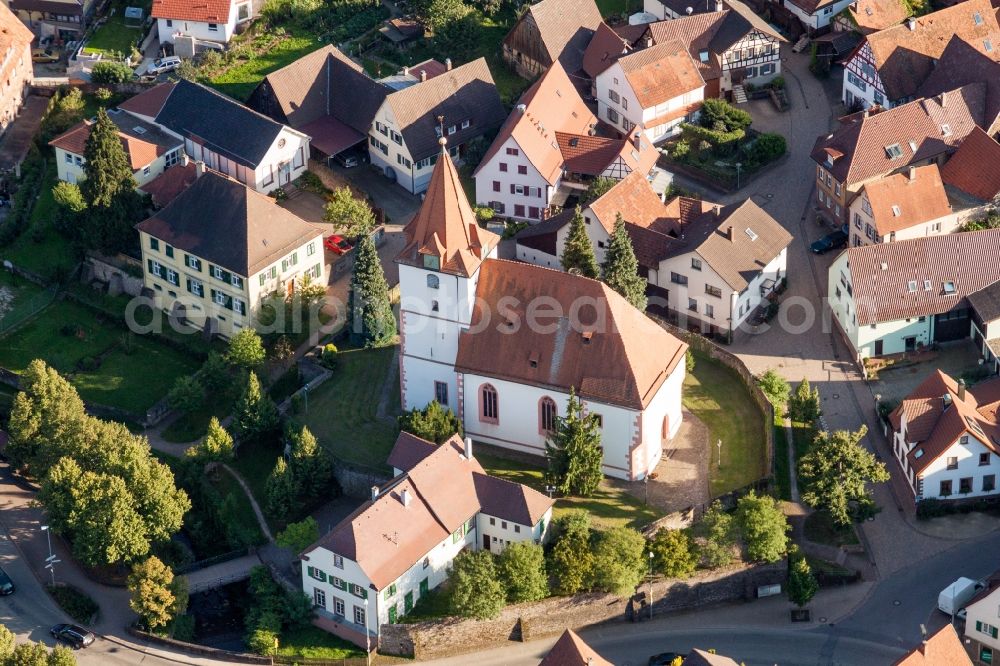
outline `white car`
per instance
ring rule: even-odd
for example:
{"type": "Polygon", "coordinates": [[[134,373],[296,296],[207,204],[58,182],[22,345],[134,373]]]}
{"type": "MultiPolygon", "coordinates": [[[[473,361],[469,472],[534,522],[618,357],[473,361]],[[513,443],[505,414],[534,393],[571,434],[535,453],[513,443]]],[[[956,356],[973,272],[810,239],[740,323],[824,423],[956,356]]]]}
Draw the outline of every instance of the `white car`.
{"type": "Polygon", "coordinates": [[[179,67],[181,63],[181,59],[176,56],[170,56],[155,60],[147,67],[146,74],[158,74],[173,71],[179,67]]]}

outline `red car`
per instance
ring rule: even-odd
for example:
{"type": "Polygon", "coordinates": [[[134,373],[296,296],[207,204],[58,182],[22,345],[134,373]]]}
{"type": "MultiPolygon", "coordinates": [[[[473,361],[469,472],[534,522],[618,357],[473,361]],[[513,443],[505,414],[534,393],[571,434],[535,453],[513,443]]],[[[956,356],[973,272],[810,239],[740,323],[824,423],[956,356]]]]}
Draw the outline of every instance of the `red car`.
{"type": "Polygon", "coordinates": [[[334,235],[327,237],[324,241],[324,247],[330,251],[338,255],[343,255],[353,249],[353,245],[348,241],[339,235],[334,235]]]}

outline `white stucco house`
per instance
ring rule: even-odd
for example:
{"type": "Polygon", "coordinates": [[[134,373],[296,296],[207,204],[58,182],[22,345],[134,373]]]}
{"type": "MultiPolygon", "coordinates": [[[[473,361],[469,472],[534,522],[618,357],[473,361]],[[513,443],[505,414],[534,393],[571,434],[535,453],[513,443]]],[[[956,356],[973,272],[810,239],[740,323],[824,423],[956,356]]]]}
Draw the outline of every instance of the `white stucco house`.
{"type": "Polygon", "coordinates": [[[613,64],[598,75],[593,83],[598,104],[598,116],[625,136],[633,136],[634,132],[641,130],[651,142],[660,142],[676,134],[682,121],[694,121],[704,99],[705,83],[696,64],[682,42],[675,39],[621,56],[613,64]]]}
{"type": "Polygon", "coordinates": [[[840,12],[853,2],[853,0],[783,0],[783,6],[794,14],[808,31],[814,31],[828,27],[840,12]]]}
{"type": "Polygon", "coordinates": [[[687,347],[601,282],[537,266],[496,259],[498,236],[479,228],[450,158],[439,160],[422,208],[406,230],[408,244],[396,259],[400,269],[401,311],[401,385],[403,409],[422,407],[434,400],[454,410],[472,439],[540,457],[557,415],[564,414],[571,388],[578,393],[588,412],[600,415],[606,475],[640,480],[659,463],[664,445],[675,435],[681,423],[681,388],[685,371],[683,359],[687,347]],[[542,314],[541,305],[552,306],[542,314]]]}
{"type": "MultiPolygon", "coordinates": [[[[179,163],[183,154],[183,141],[178,137],[161,129],[155,125],[138,119],[117,109],[110,109],[107,113],[118,128],[118,134],[139,188],[161,174],[168,168],[179,163]]],[[[84,179],[85,150],[93,122],[89,120],[84,120],[49,142],[54,149],[58,179],[71,183],[78,183],[84,179]]]]}
{"type": "Polygon", "coordinates": [[[1000,571],[996,571],[985,580],[985,587],[966,604],[965,636],[966,642],[972,642],[972,654],[975,664],[988,666],[995,663],[995,657],[1000,656],[1000,571]]]}
{"type": "Polygon", "coordinates": [[[967,389],[964,380],[957,382],[938,369],[900,403],[890,416],[891,434],[894,455],[917,503],[925,499],[958,500],[998,496],[997,475],[1000,470],[1000,447],[994,439],[1000,430],[996,415],[1000,400],[1000,379],[993,378],[967,389]]]}
{"type": "Polygon", "coordinates": [[[463,441],[456,435],[440,446],[404,432],[400,434],[387,462],[396,470],[393,479],[372,489],[371,499],[301,554],[303,591],[313,602],[316,612],[314,624],[362,647],[378,645],[382,625],[396,623],[424,596],[447,579],[452,561],[462,550],[486,550],[499,554],[508,544],[523,541],[541,544],[547,536],[554,501],[531,488],[486,474],[473,455],[471,438],[463,441]]]}
{"type": "Polygon", "coordinates": [[[172,43],[179,37],[189,37],[199,41],[215,42],[225,44],[229,42],[236,30],[237,25],[250,21],[253,17],[253,0],[205,0],[198,2],[192,2],[188,0],[153,0],[151,15],[157,22],[160,43],[172,43]]]}

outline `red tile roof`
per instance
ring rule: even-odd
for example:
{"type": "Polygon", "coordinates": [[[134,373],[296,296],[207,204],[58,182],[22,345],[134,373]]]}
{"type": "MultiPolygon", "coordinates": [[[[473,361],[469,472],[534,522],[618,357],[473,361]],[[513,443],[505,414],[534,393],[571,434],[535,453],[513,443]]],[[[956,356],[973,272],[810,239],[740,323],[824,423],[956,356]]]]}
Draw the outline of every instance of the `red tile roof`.
{"type": "Polygon", "coordinates": [[[228,23],[231,9],[231,0],[153,0],[151,14],[152,18],[157,18],[193,21],[211,23],[228,23]]]}
{"type": "Polygon", "coordinates": [[[586,47],[594,32],[602,22],[602,17],[595,0],[543,0],[530,6],[505,39],[506,42],[516,32],[522,32],[521,23],[534,23],[534,30],[523,32],[527,35],[535,32],[549,60],[545,65],[549,66],[558,60],[571,74],[580,68],[586,47]]]}
{"type": "Polygon", "coordinates": [[[118,108],[122,109],[131,113],[152,118],[156,117],[176,84],[172,82],[167,82],[146,90],[130,98],[119,104],[118,108]]]}
{"type": "Polygon", "coordinates": [[[400,433],[387,460],[387,464],[394,468],[407,471],[433,453],[438,448],[435,444],[404,431],[400,433]]]}
{"type": "Polygon", "coordinates": [[[972,662],[967,653],[958,634],[951,624],[947,624],[907,655],[895,662],[894,666],[972,666],[972,662]]]}
{"type": "Polygon", "coordinates": [[[922,316],[929,316],[968,306],[967,296],[1000,280],[1000,263],[994,259],[1000,254],[1000,228],[928,237],[848,248],[847,255],[858,326],[922,316]],[[944,283],[954,283],[954,292],[949,294],[944,291],[944,283]],[[909,290],[911,281],[916,287],[914,291],[909,290]],[[930,284],[925,290],[925,280],[930,284]]]}
{"type": "Polygon", "coordinates": [[[631,50],[630,45],[614,30],[602,21],[598,27],[588,45],[583,57],[582,67],[585,73],[593,79],[613,64],[618,58],[631,50]]]}
{"type": "Polygon", "coordinates": [[[851,21],[863,35],[885,29],[898,24],[907,18],[909,12],[903,0],[856,0],[846,8],[847,13],[851,21]]]}
{"type": "Polygon", "coordinates": [[[564,162],[563,166],[568,172],[594,176],[600,175],[611,165],[620,159],[629,173],[636,171],[647,175],[657,161],[658,152],[642,133],[637,139],[612,139],[603,137],[556,132],[556,139],[564,162]]]}
{"type": "Polygon", "coordinates": [[[607,661],[588,645],[572,630],[566,630],[539,664],[539,666],[612,666],[611,662],[607,661]]]}
{"type": "MultiPolygon", "coordinates": [[[[119,129],[118,134],[129,161],[132,170],[137,171],[149,165],[166,152],[168,147],[143,140],[134,135],[119,129]]],[[[86,143],[90,135],[91,122],[84,120],[50,141],[49,145],[59,148],[78,155],[84,155],[86,143]]],[[[182,142],[178,140],[176,145],[181,146],[182,142]]]]}
{"type": "Polygon", "coordinates": [[[952,211],[937,164],[931,164],[923,167],[912,167],[905,173],[894,174],[868,183],[864,186],[863,196],[867,196],[872,211],[872,215],[879,235],[883,236],[950,215],[952,211]]]}
{"type": "Polygon", "coordinates": [[[1000,170],[993,168],[984,168],[984,165],[1000,165],[1000,144],[977,126],[965,139],[941,170],[941,174],[944,182],[984,201],[991,201],[1000,195],[1000,170]]]}
{"type": "Polygon", "coordinates": [[[696,64],[680,40],[671,40],[621,57],[618,61],[640,105],[644,108],[653,107],[704,87],[705,83],[696,64]]]}
{"type": "Polygon", "coordinates": [[[167,169],[163,173],[139,188],[144,192],[150,195],[155,206],[162,208],[168,204],[195,181],[197,176],[195,163],[189,163],[185,165],[176,165],[167,169]]]}

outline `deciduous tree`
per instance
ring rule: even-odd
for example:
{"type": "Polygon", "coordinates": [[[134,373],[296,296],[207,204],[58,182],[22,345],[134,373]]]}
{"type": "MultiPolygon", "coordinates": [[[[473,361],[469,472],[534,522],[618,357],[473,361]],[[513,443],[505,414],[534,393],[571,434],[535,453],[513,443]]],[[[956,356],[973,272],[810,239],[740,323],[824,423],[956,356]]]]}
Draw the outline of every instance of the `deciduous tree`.
{"type": "Polygon", "coordinates": [[[821,401],[818,389],[812,389],[807,378],[803,378],[795,390],[789,401],[789,414],[792,420],[811,424],[819,418],[821,411],[821,401]]]}
{"type": "Polygon", "coordinates": [[[172,588],[174,572],[154,555],[147,559],[136,564],[128,578],[128,588],[131,595],[130,606],[146,626],[152,629],[164,627],[173,620],[177,601],[172,588]]]}
{"type": "Polygon", "coordinates": [[[400,429],[427,440],[440,444],[456,434],[463,436],[463,430],[461,422],[451,409],[442,407],[435,399],[422,409],[415,408],[403,413],[398,419],[400,429]]]}
{"type": "Polygon", "coordinates": [[[545,598],[549,594],[548,577],[546,571],[544,554],[541,546],[526,541],[510,543],[506,546],[499,557],[498,566],[499,577],[506,587],[507,600],[512,603],[535,601],[545,598]]]}
{"type": "Polygon", "coordinates": [[[190,375],[177,377],[169,392],[167,398],[171,408],[184,413],[189,413],[197,409],[203,404],[205,395],[204,388],[197,378],[190,375]]]}
{"type": "Polygon", "coordinates": [[[304,520],[293,523],[289,523],[285,529],[277,534],[276,542],[279,546],[290,548],[293,552],[298,553],[302,551],[319,539],[319,531],[317,522],[312,516],[308,516],[304,520]]]}
{"type": "Polygon", "coordinates": [[[458,616],[482,620],[496,618],[506,603],[506,594],[503,584],[499,581],[494,555],[487,551],[472,551],[465,549],[454,559],[450,581],[451,586],[450,601],[451,611],[458,616]]]}
{"type": "Polygon", "coordinates": [[[268,513],[277,520],[285,520],[290,514],[295,501],[296,493],[295,480],[283,457],[279,457],[267,481],[266,490],[266,505],[268,513]]]}
{"type": "Polygon", "coordinates": [[[759,377],[758,382],[761,389],[776,410],[783,410],[789,399],[791,388],[788,382],[776,372],[772,369],[769,369],[759,377]]]}
{"type": "Polygon", "coordinates": [[[554,580],[553,592],[560,595],[570,595],[592,588],[594,576],[594,556],[591,546],[591,533],[589,516],[581,511],[574,511],[559,519],[553,526],[557,535],[549,558],[549,570],[554,580]]]}
{"type": "Polygon", "coordinates": [[[47,666],[76,666],[77,660],[73,650],[66,646],[62,645],[56,645],[49,653],[47,659],[47,666]]]}
{"type": "Polygon", "coordinates": [[[587,235],[583,216],[578,205],[571,222],[560,261],[563,269],[567,271],[575,270],[585,277],[598,278],[599,270],[591,241],[587,235]]]}
{"type": "Polygon", "coordinates": [[[793,559],[789,571],[787,590],[789,600],[801,608],[810,602],[818,591],[819,586],[808,562],[804,557],[800,556],[793,559]]]}
{"type": "Polygon", "coordinates": [[[621,295],[640,311],[644,311],[647,305],[646,290],[647,281],[639,275],[639,268],[631,239],[626,229],[622,215],[618,212],[602,268],[604,282],[615,291],[621,295]]]}
{"type": "Polygon", "coordinates": [[[654,537],[650,545],[650,550],[654,553],[653,564],[655,569],[664,576],[672,578],[682,578],[691,574],[696,568],[698,561],[698,555],[694,548],[690,538],[686,532],[682,530],[661,529],[654,537]]]}
{"type": "Polygon", "coordinates": [[[721,503],[717,499],[694,527],[695,533],[704,540],[699,550],[707,567],[716,568],[730,564],[735,556],[734,550],[737,543],[737,533],[731,516],[723,510],[721,503]]]}
{"type": "Polygon", "coordinates": [[[352,340],[357,344],[369,348],[388,345],[394,340],[396,333],[396,325],[389,296],[389,290],[373,239],[370,233],[362,234],[355,249],[356,254],[349,298],[348,314],[352,340]]]}
{"type": "Polygon", "coordinates": [[[371,208],[366,201],[355,197],[349,187],[342,187],[334,190],[324,208],[324,220],[333,224],[335,230],[342,234],[352,237],[367,235],[375,228],[376,218],[371,208]]]}
{"type": "Polygon", "coordinates": [[[16,642],[15,635],[4,625],[0,624],[0,663],[6,663],[7,659],[11,656],[14,650],[16,642]]]}
{"type": "Polygon", "coordinates": [[[649,564],[645,538],[636,530],[625,527],[613,527],[600,534],[594,547],[594,563],[595,587],[622,596],[630,596],[647,573],[649,564]]]}
{"type": "Polygon", "coordinates": [[[871,507],[874,502],[865,484],[889,481],[889,475],[884,465],[860,444],[867,431],[863,424],[856,432],[835,431],[832,436],[825,432],[819,434],[807,453],[799,462],[799,473],[803,486],[802,499],[819,510],[827,511],[837,525],[848,525],[851,521],[851,501],[863,507],[871,507]]]}
{"type": "Polygon", "coordinates": [[[555,429],[545,441],[549,480],[561,493],[588,497],[596,491],[603,477],[602,469],[603,455],[598,417],[593,414],[584,414],[584,406],[571,387],[565,416],[556,416],[555,429]]]}
{"type": "Polygon", "coordinates": [[[251,328],[244,328],[230,338],[226,358],[232,364],[247,370],[253,370],[259,367],[265,361],[266,353],[262,340],[256,331],[251,328]]]}
{"type": "Polygon", "coordinates": [[[760,562],[776,562],[786,554],[788,541],[787,532],[791,529],[786,518],[777,502],[770,496],[757,496],[755,491],[751,491],[738,501],[736,516],[750,560],[760,562]]]}
{"type": "Polygon", "coordinates": [[[16,645],[11,655],[6,662],[6,666],[47,666],[48,656],[48,651],[45,645],[40,642],[37,643],[30,641],[16,645]]]}

